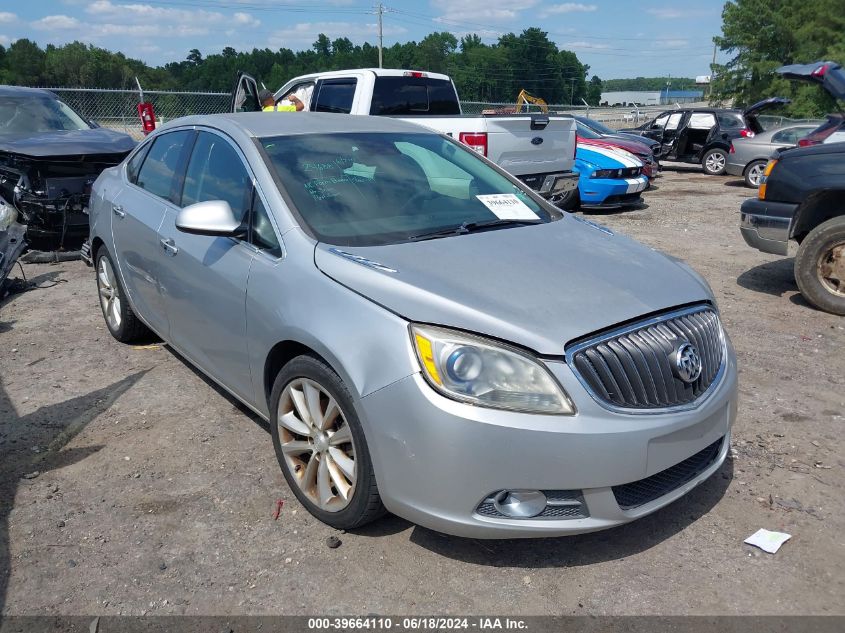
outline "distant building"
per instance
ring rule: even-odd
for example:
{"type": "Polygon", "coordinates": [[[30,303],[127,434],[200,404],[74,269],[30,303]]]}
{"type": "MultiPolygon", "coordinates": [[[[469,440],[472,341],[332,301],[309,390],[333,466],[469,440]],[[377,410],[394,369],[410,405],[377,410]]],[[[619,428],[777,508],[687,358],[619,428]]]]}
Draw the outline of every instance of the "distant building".
{"type": "Polygon", "coordinates": [[[601,92],[601,104],[610,106],[619,105],[627,106],[631,105],[644,106],[662,105],[680,103],[688,103],[703,100],[703,90],[663,90],[661,91],[623,91],[601,92]]]}

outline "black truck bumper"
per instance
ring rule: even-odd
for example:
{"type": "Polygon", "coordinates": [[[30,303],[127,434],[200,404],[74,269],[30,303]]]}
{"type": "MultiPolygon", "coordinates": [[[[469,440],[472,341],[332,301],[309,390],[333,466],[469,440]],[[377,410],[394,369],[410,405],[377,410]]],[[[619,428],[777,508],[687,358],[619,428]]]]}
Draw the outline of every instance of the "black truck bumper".
{"type": "Polygon", "coordinates": [[[798,205],[793,203],[782,203],[749,198],[744,201],[741,207],[740,229],[744,239],[748,245],[763,252],[781,255],[787,255],[791,224],[798,205]]]}

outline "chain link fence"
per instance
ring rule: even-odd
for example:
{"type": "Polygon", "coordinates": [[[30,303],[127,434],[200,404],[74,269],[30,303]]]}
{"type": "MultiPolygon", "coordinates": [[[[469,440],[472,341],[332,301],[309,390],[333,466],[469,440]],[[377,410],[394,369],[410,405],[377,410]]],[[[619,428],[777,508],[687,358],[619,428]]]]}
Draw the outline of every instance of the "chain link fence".
{"type": "MultiPolygon", "coordinates": [[[[225,92],[200,92],[66,88],[48,88],[85,118],[95,122],[102,126],[127,133],[137,139],[143,138],[142,126],[137,110],[138,102],[147,101],[153,103],[157,126],[172,119],[193,114],[211,114],[229,111],[230,94],[225,92]]],[[[673,107],[664,105],[637,108],[625,107],[593,107],[564,104],[548,104],[549,113],[586,116],[615,129],[634,127],[673,107]]],[[[515,103],[464,101],[460,103],[464,114],[472,115],[515,112],[515,103]]],[[[761,124],[767,128],[793,123],[821,123],[821,121],[764,115],[759,117],[761,124]]],[[[540,112],[539,106],[532,104],[522,107],[522,112],[540,112]]],[[[707,107],[706,103],[695,103],[684,107],[707,107]]]]}
{"type": "Polygon", "coordinates": [[[95,122],[101,126],[130,134],[134,138],[139,139],[143,137],[142,125],[137,110],[138,103],[148,101],[153,104],[157,126],[175,118],[196,114],[210,114],[228,112],[230,103],[230,94],[215,92],[194,92],[138,90],[84,89],[74,88],[48,88],[85,118],[95,122]]]}

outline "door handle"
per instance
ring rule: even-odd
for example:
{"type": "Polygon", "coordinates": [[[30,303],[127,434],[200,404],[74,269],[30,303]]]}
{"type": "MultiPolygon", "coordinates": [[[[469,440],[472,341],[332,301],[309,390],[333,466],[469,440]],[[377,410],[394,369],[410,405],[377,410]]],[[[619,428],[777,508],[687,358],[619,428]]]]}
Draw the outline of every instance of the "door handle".
{"type": "Polygon", "coordinates": [[[121,218],[124,218],[126,214],[122,207],[118,205],[112,205],[112,210],[114,214],[121,218]]]}
{"type": "Polygon", "coordinates": [[[165,239],[160,239],[160,243],[166,252],[167,252],[171,255],[176,255],[178,252],[178,248],[177,248],[173,239],[165,239]]]}

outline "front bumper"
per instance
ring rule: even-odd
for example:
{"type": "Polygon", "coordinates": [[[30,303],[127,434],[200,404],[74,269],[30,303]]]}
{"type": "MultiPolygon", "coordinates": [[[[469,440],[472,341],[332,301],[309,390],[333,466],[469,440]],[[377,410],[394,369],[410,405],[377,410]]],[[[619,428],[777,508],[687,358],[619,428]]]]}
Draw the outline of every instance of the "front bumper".
{"type": "Polygon", "coordinates": [[[730,432],[736,413],[737,389],[735,358],[730,344],[721,381],[695,410],[646,415],[612,413],[590,397],[566,363],[549,361],[548,366],[579,408],[575,416],[535,415],[481,408],[447,399],[433,391],[419,374],[411,375],[361,399],[361,413],[382,499],[388,510],[415,523],[442,532],[474,538],[517,538],[568,535],[600,530],[629,522],[669,504],[712,475],[720,467],[729,449],[730,432]],[[501,490],[578,491],[582,496],[585,516],[578,518],[545,518],[515,519],[481,514],[490,495],[501,490]],[[625,510],[621,506],[613,489],[662,473],[721,441],[717,454],[691,478],[642,505],[625,510]]]}
{"type": "Polygon", "coordinates": [[[593,207],[613,208],[629,204],[636,204],[639,200],[639,194],[647,188],[649,182],[645,174],[635,178],[621,179],[582,178],[580,182],[580,196],[582,206],[593,207]]]}
{"type": "Polygon", "coordinates": [[[744,201],[741,207],[740,229],[743,237],[748,245],[763,252],[781,255],[787,255],[791,223],[798,205],[791,203],[783,203],[749,198],[744,201]]]}

